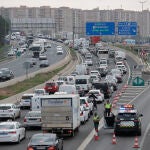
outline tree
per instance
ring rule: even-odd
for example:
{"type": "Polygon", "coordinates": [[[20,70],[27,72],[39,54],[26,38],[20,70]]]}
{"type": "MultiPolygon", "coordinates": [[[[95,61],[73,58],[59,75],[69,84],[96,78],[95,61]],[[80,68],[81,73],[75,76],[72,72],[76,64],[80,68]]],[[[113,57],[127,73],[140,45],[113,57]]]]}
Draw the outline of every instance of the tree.
{"type": "Polygon", "coordinates": [[[1,15],[0,17],[0,45],[3,44],[4,44],[4,39],[7,34],[8,34],[9,30],[9,25],[8,21],[6,21],[1,15]]]}

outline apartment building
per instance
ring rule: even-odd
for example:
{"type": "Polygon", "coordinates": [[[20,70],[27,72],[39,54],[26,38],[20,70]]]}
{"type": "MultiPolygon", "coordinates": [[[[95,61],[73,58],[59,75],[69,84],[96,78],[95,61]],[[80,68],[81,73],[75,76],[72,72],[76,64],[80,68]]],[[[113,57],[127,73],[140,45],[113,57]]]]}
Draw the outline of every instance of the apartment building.
{"type": "MultiPolygon", "coordinates": [[[[145,37],[149,37],[150,33],[150,11],[148,10],[144,10],[143,12],[139,11],[130,11],[121,9],[109,10],[99,10],[99,8],[96,8],[91,10],[73,9],[68,7],[52,8],[50,6],[32,7],[21,6],[19,7],[15,7],[7,8],[1,7],[0,10],[0,15],[5,16],[3,17],[8,18],[12,21],[16,20],[15,21],[15,23],[11,23],[15,25],[17,19],[21,18],[30,22],[28,18],[33,19],[37,18],[37,20],[41,18],[45,18],[50,19],[48,22],[49,24],[51,22],[53,22],[51,23],[56,25],[55,26],[53,30],[54,33],[58,35],[62,35],[65,37],[69,33],[70,35],[74,32],[79,35],[85,35],[85,28],[86,22],[110,22],[108,21],[114,22],[129,21],[133,21],[137,22],[138,26],[138,32],[139,36],[145,37]]],[[[48,23],[41,21],[40,20],[41,23],[46,24],[48,23]]],[[[49,25],[45,25],[46,30],[49,27],[47,26],[49,25]]],[[[54,26],[53,24],[51,27],[54,26]]],[[[43,31],[43,29],[40,30],[43,31]]],[[[44,29],[44,24],[43,27],[44,29]]]]}

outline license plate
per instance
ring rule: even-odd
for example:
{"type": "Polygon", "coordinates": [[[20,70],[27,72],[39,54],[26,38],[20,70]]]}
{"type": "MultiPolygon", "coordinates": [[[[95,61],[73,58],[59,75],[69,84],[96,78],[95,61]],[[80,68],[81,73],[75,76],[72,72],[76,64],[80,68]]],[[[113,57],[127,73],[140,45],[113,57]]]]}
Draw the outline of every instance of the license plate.
{"type": "Polygon", "coordinates": [[[37,148],[37,150],[45,150],[45,147],[39,146],[35,148],[37,148]]]}

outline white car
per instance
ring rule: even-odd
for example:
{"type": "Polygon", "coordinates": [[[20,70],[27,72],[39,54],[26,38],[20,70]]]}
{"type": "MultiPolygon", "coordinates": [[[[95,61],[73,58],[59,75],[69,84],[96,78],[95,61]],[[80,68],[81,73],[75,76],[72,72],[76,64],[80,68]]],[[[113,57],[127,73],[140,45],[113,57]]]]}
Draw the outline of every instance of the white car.
{"type": "Polygon", "coordinates": [[[8,52],[8,56],[15,56],[16,54],[16,52],[11,50],[11,51],[8,52]]]}
{"type": "Polygon", "coordinates": [[[104,94],[100,92],[102,91],[95,89],[94,90],[90,90],[88,93],[88,95],[91,95],[92,93],[98,98],[94,100],[98,101],[96,102],[102,103],[104,100],[104,94]]]}
{"type": "Polygon", "coordinates": [[[99,75],[94,74],[90,75],[91,84],[92,83],[101,81],[99,80],[101,79],[97,76],[99,75]]]}
{"type": "Polygon", "coordinates": [[[23,94],[20,102],[20,107],[23,108],[27,108],[25,107],[30,108],[31,104],[31,101],[32,97],[36,94],[32,93],[31,94],[29,93],[30,94],[26,93],[28,94],[23,94]]]}
{"type": "Polygon", "coordinates": [[[6,121],[8,122],[1,122],[0,125],[0,142],[15,142],[20,143],[21,140],[26,138],[26,132],[24,127],[18,122],[10,121],[6,121]]]}
{"type": "Polygon", "coordinates": [[[57,52],[57,54],[63,54],[63,48],[61,46],[57,46],[56,48],[57,52]]]}
{"type": "Polygon", "coordinates": [[[86,97],[80,97],[80,105],[83,106],[81,105],[85,106],[85,107],[87,110],[89,118],[91,113],[92,115],[93,109],[93,105],[92,101],[89,101],[89,98],[85,96],[86,97]]]}
{"type": "Polygon", "coordinates": [[[21,114],[19,106],[18,106],[14,104],[9,103],[5,104],[0,104],[0,117],[1,119],[5,118],[3,119],[9,118],[15,120],[17,117],[20,118],[21,114]]]}
{"type": "Polygon", "coordinates": [[[85,62],[88,66],[92,66],[93,64],[92,59],[86,59],[85,62]]]}
{"type": "Polygon", "coordinates": [[[41,111],[30,111],[25,115],[24,122],[25,127],[41,127],[42,122],[41,121],[41,111]]]}
{"type": "Polygon", "coordinates": [[[45,55],[41,55],[40,53],[39,58],[39,60],[47,60],[47,56],[45,55]]]}
{"type": "Polygon", "coordinates": [[[127,73],[127,69],[125,65],[116,65],[116,68],[122,71],[124,75],[125,74],[127,73]]]}
{"type": "Polygon", "coordinates": [[[81,105],[80,108],[80,120],[81,124],[84,124],[87,120],[88,122],[89,116],[88,115],[88,111],[87,111],[85,106],[81,105]]]}

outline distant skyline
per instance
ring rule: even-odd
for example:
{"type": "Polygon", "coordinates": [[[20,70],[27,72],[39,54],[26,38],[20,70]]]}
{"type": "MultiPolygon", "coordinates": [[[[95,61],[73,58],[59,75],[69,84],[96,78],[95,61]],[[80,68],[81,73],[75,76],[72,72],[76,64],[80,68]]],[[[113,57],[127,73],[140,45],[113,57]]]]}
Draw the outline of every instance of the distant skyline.
{"type": "Polygon", "coordinates": [[[150,9],[150,0],[0,0],[0,7],[19,7],[23,5],[30,7],[51,6],[49,7],[55,8],[56,6],[56,8],[65,6],[66,7],[81,9],[85,10],[86,9],[91,9],[98,8],[101,10],[108,9],[106,10],[117,9],[132,10],[137,11],[141,11],[142,9],[142,3],[141,5],[140,1],[146,1],[143,5],[143,9],[145,10],[150,9]]]}

